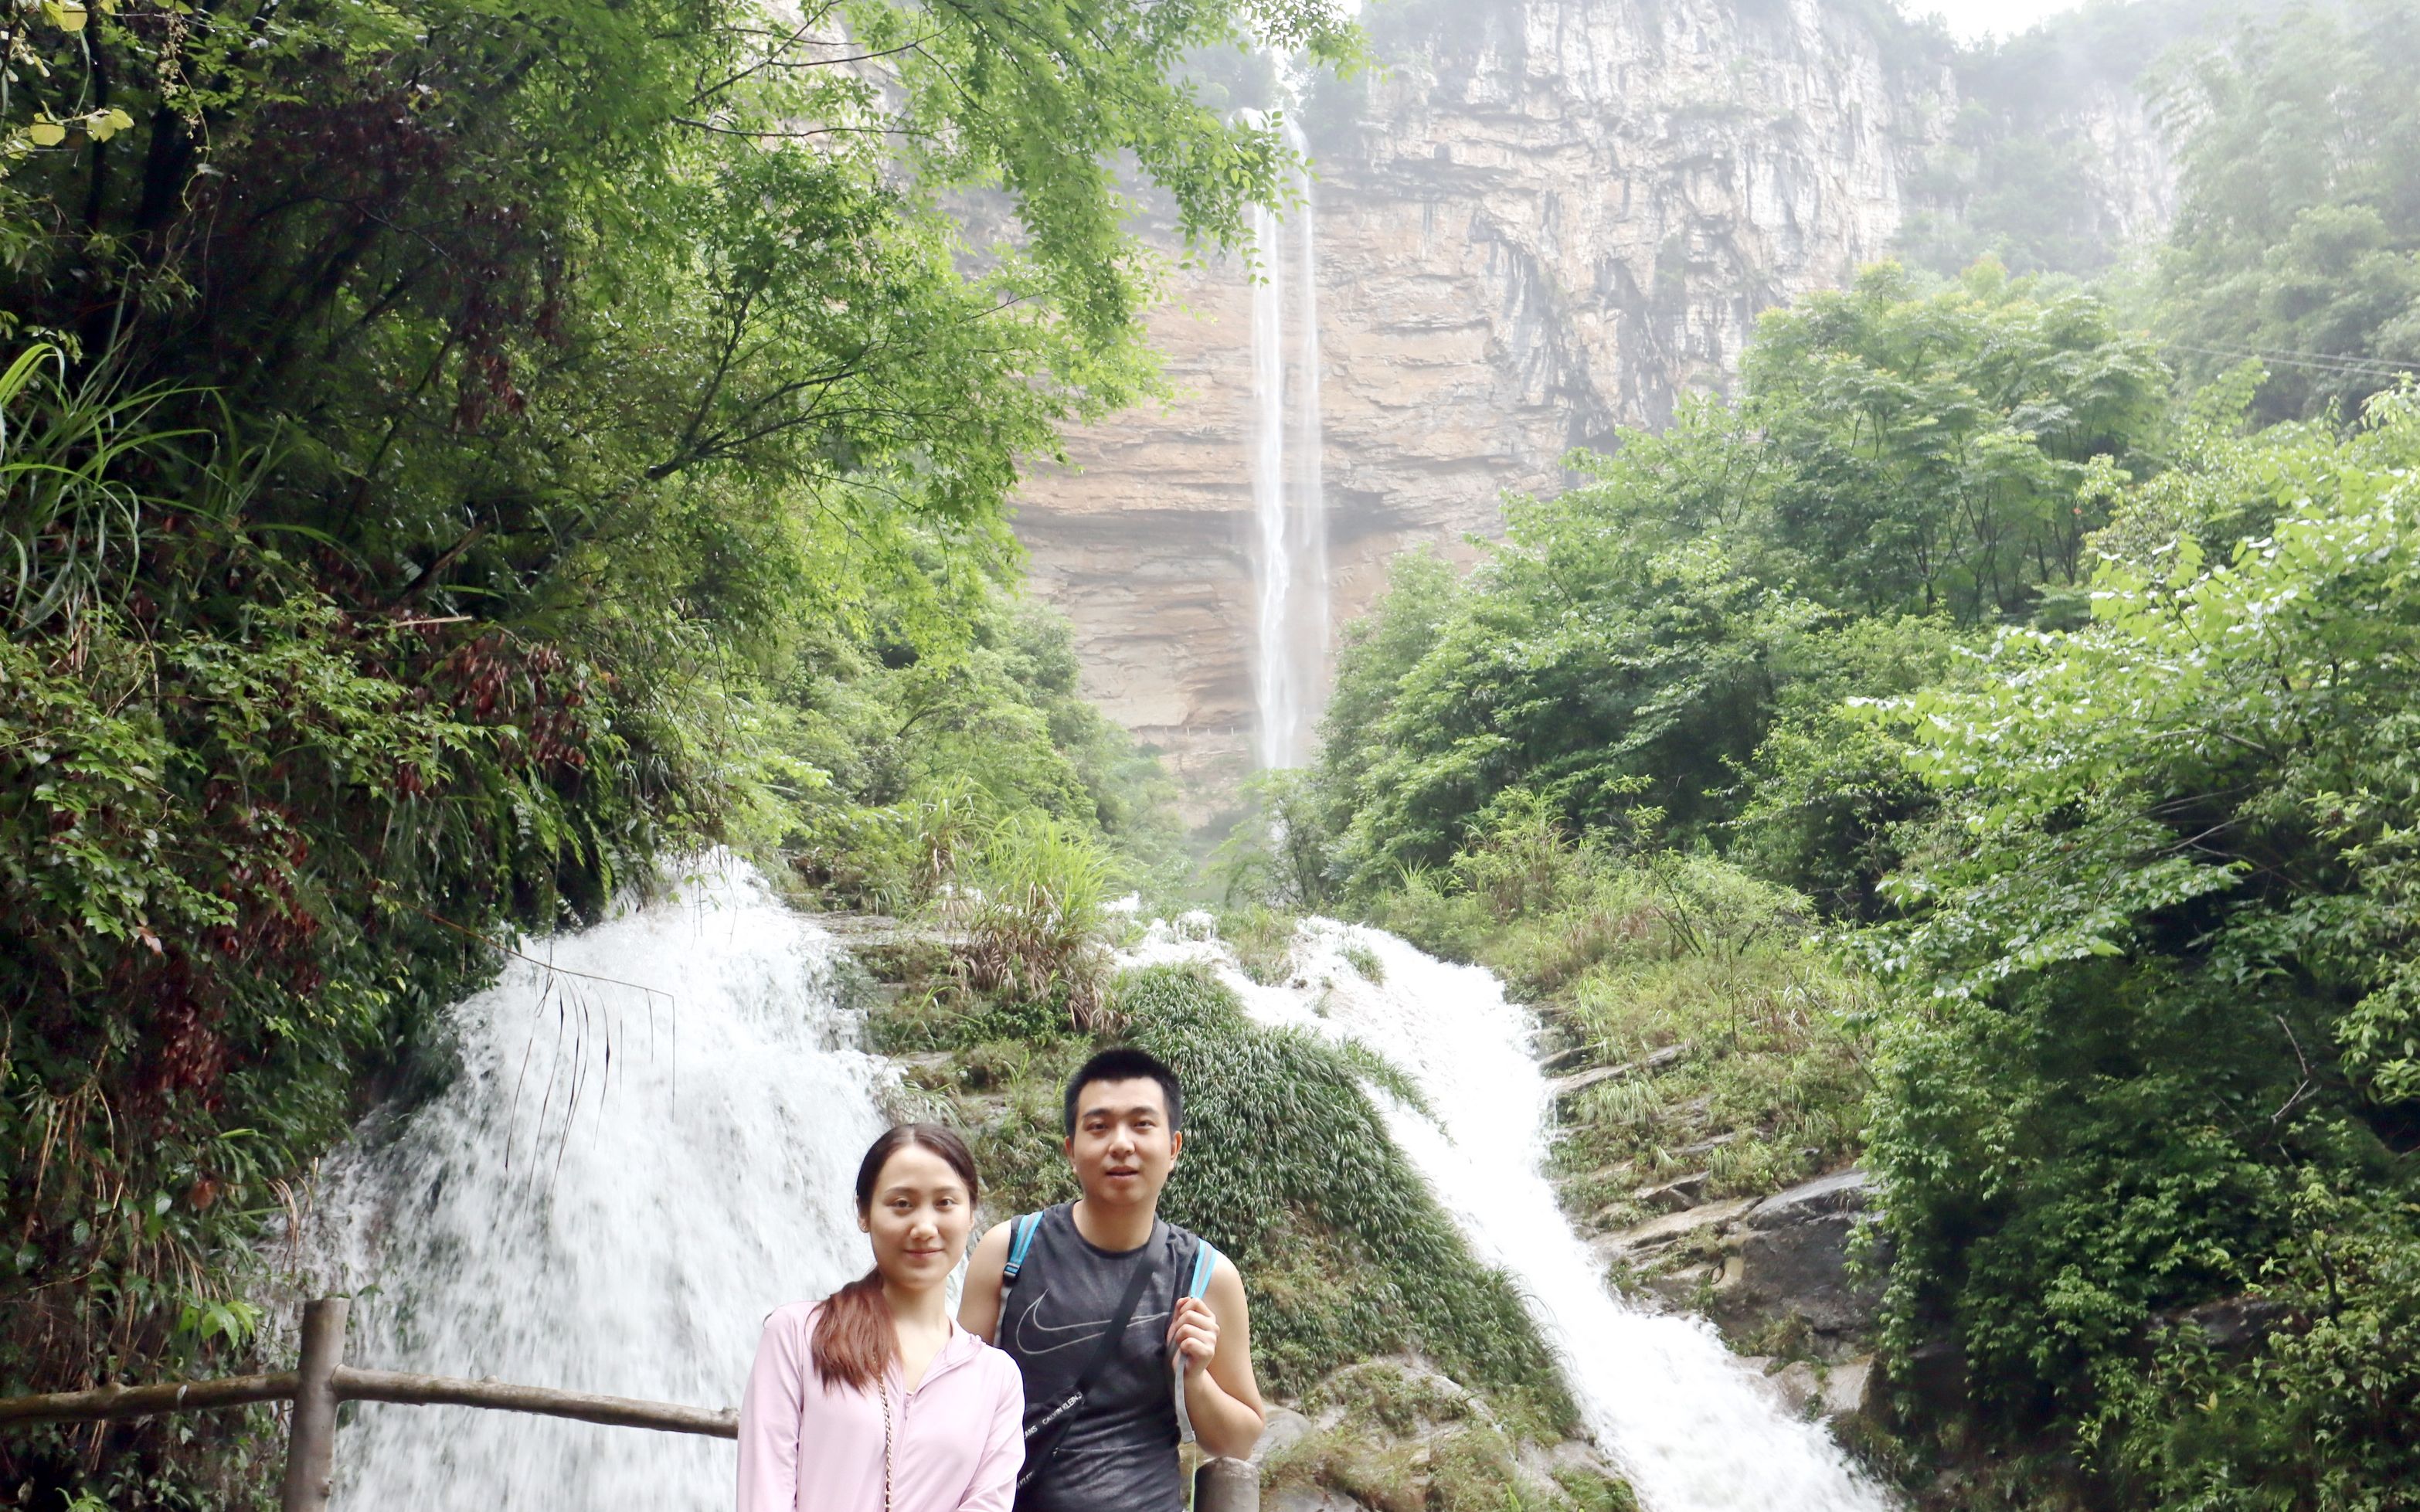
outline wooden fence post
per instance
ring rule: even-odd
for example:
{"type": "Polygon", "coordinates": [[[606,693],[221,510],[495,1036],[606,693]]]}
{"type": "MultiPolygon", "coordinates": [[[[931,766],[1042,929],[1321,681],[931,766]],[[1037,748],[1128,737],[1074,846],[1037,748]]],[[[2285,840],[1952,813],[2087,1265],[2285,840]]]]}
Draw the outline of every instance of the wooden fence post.
{"type": "Polygon", "coordinates": [[[1245,1460],[1220,1457],[1204,1461],[1197,1471],[1193,1512],[1260,1512],[1260,1473],[1257,1466],[1245,1460]]]}
{"type": "Polygon", "coordinates": [[[283,1489],[281,1512],[325,1512],[332,1491],[333,1450],[338,1403],[334,1376],[342,1364],[349,1301],[339,1297],[313,1300],[303,1307],[296,1393],[290,1416],[288,1459],[283,1489]]]}

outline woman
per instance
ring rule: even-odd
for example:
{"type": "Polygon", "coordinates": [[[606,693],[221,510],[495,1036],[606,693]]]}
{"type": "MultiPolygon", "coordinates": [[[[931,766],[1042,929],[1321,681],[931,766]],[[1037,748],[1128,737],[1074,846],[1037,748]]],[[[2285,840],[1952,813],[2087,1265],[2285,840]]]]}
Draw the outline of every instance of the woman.
{"type": "Polygon", "coordinates": [[[876,1267],[819,1304],[792,1303],[768,1318],[740,1411],[737,1512],[1009,1512],[1023,1455],[1021,1376],[1011,1359],[956,1325],[946,1304],[945,1286],[965,1252],[979,1188],[972,1157],[958,1134],[921,1122],[894,1128],[875,1141],[860,1165],[855,1190],[861,1227],[871,1237],[876,1267]]]}

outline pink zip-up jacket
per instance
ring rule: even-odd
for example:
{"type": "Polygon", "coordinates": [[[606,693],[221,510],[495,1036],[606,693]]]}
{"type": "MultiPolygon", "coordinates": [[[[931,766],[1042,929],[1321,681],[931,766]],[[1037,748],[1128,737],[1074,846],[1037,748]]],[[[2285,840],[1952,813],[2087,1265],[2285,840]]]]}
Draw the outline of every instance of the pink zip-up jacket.
{"type": "MultiPolygon", "coordinates": [[[[822,1385],[813,1366],[811,1345],[820,1303],[795,1303],[776,1310],[768,1319],[739,1412],[737,1512],[884,1512],[884,1428],[881,1398],[873,1394],[822,1385]]],[[[892,1426],[892,1512],[1009,1512],[1023,1458],[1021,1375],[1011,1358],[953,1322],[949,1337],[914,1390],[906,1390],[895,1364],[888,1377],[892,1426]]]]}

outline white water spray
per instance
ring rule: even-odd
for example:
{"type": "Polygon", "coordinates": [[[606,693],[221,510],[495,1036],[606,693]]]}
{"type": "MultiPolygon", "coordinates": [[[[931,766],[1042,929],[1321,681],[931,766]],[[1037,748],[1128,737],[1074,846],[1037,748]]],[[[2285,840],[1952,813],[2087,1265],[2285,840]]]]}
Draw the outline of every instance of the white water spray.
{"type": "MultiPolygon", "coordinates": [[[[858,1159],[884,1124],[875,1105],[881,1063],[855,1050],[833,992],[830,936],[771,896],[753,874],[728,865],[669,901],[532,949],[564,971],[517,964],[496,986],[458,1008],[463,1072],[385,1143],[348,1152],[332,1174],[319,1244],[331,1283],[358,1289],[348,1357],[364,1365],[720,1407],[737,1405],[765,1314],[789,1301],[824,1295],[869,1263],[850,1193],[858,1159]]],[[[337,1511],[486,1512],[494,1507],[567,1507],[588,1512],[723,1512],[736,1473],[729,1443],[457,1408],[365,1404],[338,1439],[337,1511]]]]}
{"type": "MultiPolygon", "coordinates": [[[[1257,539],[1255,691],[1259,728],[1257,757],[1263,768],[1296,765],[1307,760],[1325,681],[1328,629],[1328,597],[1321,415],[1315,213],[1310,176],[1295,175],[1295,322],[1292,406],[1288,406],[1287,260],[1283,224],[1272,209],[1257,206],[1252,212],[1253,245],[1260,281],[1252,288],[1251,343],[1253,398],[1250,461],[1257,539]]],[[[1307,155],[1306,138],[1289,122],[1284,131],[1289,147],[1307,155]]]]}
{"type": "Polygon", "coordinates": [[[1591,1254],[1564,1218],[1544,1172],[1550,1098],[1530,1049],[1534,1025],[1487,971],[1441,963],[1385,933],[1312,919],[1296,934],[1294,975],[1308,987],[1260,987],[1237,971],[1224,952],[1156,928],[1138,959],[1212,958],[1256,1019],[1361,1043],[1402,1068],[1428,1103],[1425,1115],[1373,1088],[1395,1138],[1482,1259],[1512,1273],[1602,1445],[1620,1462],[1649,1512],[1885,1512],[1889,1498],[1854,1473],[1821,1427],[1789,1417],[1704,1321],[1646,1311],[1610,1292],[1591,1254]],[[1369,981],[1341,954],[1350,945],[1375,954],[1384,981],[1369,981]]]}

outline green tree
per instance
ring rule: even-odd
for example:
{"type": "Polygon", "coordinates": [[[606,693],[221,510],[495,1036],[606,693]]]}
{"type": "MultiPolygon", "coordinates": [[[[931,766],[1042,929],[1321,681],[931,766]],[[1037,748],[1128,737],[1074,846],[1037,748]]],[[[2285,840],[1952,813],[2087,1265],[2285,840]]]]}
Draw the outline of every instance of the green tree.
{"type": "MultiPolygon", "coordinates": [[[[1871,1157],[1890,1192],[1890,1339],[1900,1351],[1944,1335],[1963,1349],[1990,1425],[2019,1434],[2047,1407],[2126,1505],[2388,1506],[2417,1468],[2411,1355],[2378,1355],[2409,1332],[2420,1241],[2410,1134],[2420,1113],[2420,934],[2415,934],[2412,648],[2420,622],[2420,548],[2410,478],[2420,456],[2420,407],[2408,393],[2382,399],[2350,441],[2289,433],[2265,457],[2273,523],[2212,566],[2189,532],[2098,574],[2092,624],[2076,631],[2006,631],[1982,675],[1890,705],[1909,769],[1940,795],[1941,815],[1889,885],[1910,917],[1874,935],[1874,958],[1908,990],[1885,1036],[1871,1157]],[[2231,1355],[2214,1354],[2180,1312],[2249,1290],[2263,1300],[2272,1332],[2231,1355]]],[[[2227,473],[2212,471],[2209,513],[2240,507],[2227,473]]]]}
{"type": "Polygon", "coordinates": [[[1774,501],[1771,538],[1801,588],[1828,604],[1863,612],[1942,613],[1967,624],[2026,616],[2044,588],[2074,583],[2083,568],[2083,538],[2103,521],[2086,486],[2096,456],[2124,468],[2157,430],[2166,380],[2147,339],[2122,331],[2106,303],[2082,291],[2009,279],[1985,263],[1953,285],[1927,293],[1893,266],[1869,270],[1849,291],[1817,296],[1761,320],[1745,363],[1752,412],[1792,465],[1774,501]]]}
{"type": "Polygon", "coordinates": [[[2251,357],[2261,357],[2272,368],[2258,403],[2262,418],[2358,418],[2365,399],[2420,364],[2420,107],[2410,83],[2420,64],[2420,8],[2408,0],[2365,0],[2345,8],[2299,4],[2272,18],[2246,22],[2228,42],[2201,50],[2171,69],[2160,93],[2180,147],[2181,202],[2160,268],[2163,330],[2187,376],[2205,379],[2251,357]]]}
{"type": "MultiPolygon", "coordinates": [[[[1125,230],[1140,185],[1202,245],[1229,241],[1285,178],[1280,125],[1216,113],[1176,71],[1196,51],[1263,44],[1346,58],[1351,29],[1308,0],[844,0],[790,10],[727,0],[434,0],[423,5],[58,3],[12,9],[0,146],[0,337],[31,355],[7,385],[0,695],[0,1392],[228,1364],[246,1347],[225,1319],[250,1235],[367,1097],[420,1073],[442,1006],[493,967],[498,937],[589,915],[684,845],[779,833],[863,759],[872,797],[960,773],[999,798],[1099,825],[1150,785],[1075,709],[1063,633],[997,600],[1014,553],[1002,510],[1021,461],[1154,383],[1137,319],[1162,270],[1125,230]],[[885,710],[931,710],[886,750],[817,753],[792,745],[821,683],[854,681],[863,653],[885,710]],[[973,605],[985,625],[945,648],[934,626],[973,605]]],[[[5,1450],[26,1494],[179,1495],[166,1430],[114,1428],[96,1478],[64,1435],[5,1450]]]]}
{"type": "Polygon", "coordinates": [[[1476,817],[1508,789],[1542,795],[1576,831],[1628,832],[1651,811],[1681,839],[1714,838],[1742,811],[1743,774],[1775,784],[1757,812],[1780,873],[1840,904],[1867,908],[1890,853],[1881,835],[1921,805],[1895,771],[1866,772],[1872,802],[1848,799],[1822,827],[1786,839],[1782,786],[1850,776],[1805,747],[1755,760],[1793,682],[1822,689],[1790,705],[1807,722],[1842,695],[1904,691],[1912,666],[1937,664],[1958,626],[2071,613],[2088,533],[2105,523],[2128,466],[2148,470],[2164,422],[2164,369],[2091,295],[1980,270],[1937,288],[1885,265],[1844,290],[1764,316],[1747,354],[1744,402],[1687,404],[1664,434],[1626,433],[1612,455],[1572,459],[1588,480],[1555,499],[1514,503],[1506,540],[1458,590],[1430,563],[1406,570],[1367,630],[1348,638],[1319,767],[1334,865],[1356,890],[1386,884],[1403,865],[1439,865],[1471,836],[1476,817]],[[1914,618],[1896,648],[1834,630],[1867,616],[1914,618]],[[1808,852],[1837,841],[1864,854],[1855,865],[1808,852]]]}

